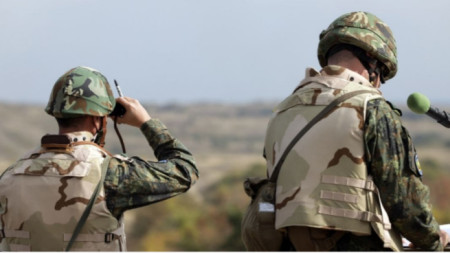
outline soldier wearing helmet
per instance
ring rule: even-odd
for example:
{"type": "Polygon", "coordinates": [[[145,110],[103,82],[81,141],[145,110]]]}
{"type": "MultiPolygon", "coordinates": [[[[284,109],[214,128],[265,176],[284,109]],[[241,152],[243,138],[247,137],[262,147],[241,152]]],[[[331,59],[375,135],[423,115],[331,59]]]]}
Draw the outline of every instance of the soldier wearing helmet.
{"type": "Polygon", "coordinates": [[[402,125],[400,118],[401,112],[384,98],[378,88],[386,81],[394,77],[397,71],[397,59],[396,44],[390,28],[376,16],[366,12],[353,12],[342,15],[320,34],[318,57],[322,69],[318,71],[311,68],[306,70],[306,76],[295,89],[293,93],[277,106],[268,125],[264,149],[269,177],[288,143],[323,108],[342,95],[357,90],[364,90],[368,92],[350,98],[339,104],[328,114],[314,125],[290,151],[280,170],[277,183],[275,228],[285,232],[295,250],[320,251],[334,250],[353,251],[403,250],[402,237],[407,239],[419,250],[442,250],[447,243],[447,233],[439,231],[439,226],[431,212],[428,188],[421,181],[422,173],[414,147],[408,132],[402,125]]]}
{"type": "Polygon", "coordinates": [[[188,190],[198,178],[198,172],[191,154],[181,142],[172,136],[162,122],[151,117],[137,100],[127,97],[122,97],[115,100],[107,80],[99,71],[87,67],[77,67],[70,70],[59,78],[55,84],[45,111],[56,118],[59,128],[59,133],[42,137],[40,146],[24,156],[6,170],[0,178],[0,251],[61,251],[65,250],[100,251],[122,251],[126,249],[126,245],[123,221],[123,214],[126,210],[143,206],[172,197],[188,190]],[[117,122],[138,127],[154,151],[158,162],[151,162],[135,156],[130,157],[125,154],[114,155],[103,148],[106,131],[107,118],[113,110],[117,102],[127,110],[125,114],[117,118],[117,122]]]}

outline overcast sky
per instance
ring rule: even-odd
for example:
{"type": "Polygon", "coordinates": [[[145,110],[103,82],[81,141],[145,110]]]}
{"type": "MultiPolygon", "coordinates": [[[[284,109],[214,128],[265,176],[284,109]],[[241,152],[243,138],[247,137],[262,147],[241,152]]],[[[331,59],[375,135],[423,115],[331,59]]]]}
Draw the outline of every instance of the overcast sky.
{"type": "Polygon", "coordinates": [[[45,0],[0,0],[0,102],[27,103],[46,103],[51,89],[57,78],[70,68],[81,65],[93,67],[103,73],[111,83],[116,79],[120,83],[124,94],[151,103],[175,103],[208,102],[243,103],[258,101],[279,101],[289,95],[304,75],[305,67],[319,68],[316,54],[319,34],[338,16],[351,11],[360,10],[372,12],[388,24],[394,32],[398,47],[399,71],[396,77],[381,87],[385,97],[401,105],[412,92],[420,92],[428,96],[433,103],[450,103],[449,75],[450,69],[447,61],[450,57],[450,0],[380,0],[374,1],[352,0],[209,0],[45,0]]]}

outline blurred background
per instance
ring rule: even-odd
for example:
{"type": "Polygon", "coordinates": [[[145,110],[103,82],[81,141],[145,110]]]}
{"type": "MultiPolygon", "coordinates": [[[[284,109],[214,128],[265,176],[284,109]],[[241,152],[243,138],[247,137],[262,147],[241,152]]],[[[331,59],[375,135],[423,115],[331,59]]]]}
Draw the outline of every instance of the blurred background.
{"type": "MultiPolygon", "coordinates": [[[[57,78],[70,68],[81,65],[93,67],[102,72],[111,82],[115,79],[120,83],[124,95],[138,98],[155,118],[160,118],[179,139],[194,152],[200,172],[200,180],[188,193],[160,203],[131,211],[126,214],[129,250],[146,251],[225,251],[244,250],[240,237],[240,219],[249,201],[241,186],[246,176],[263,176],[265,164],[262,154],[265,129],[273,107],[291,93],[303,76],[306,67],[319,68],[316,55],[319,33],[340,15],[352,11],[360,10],[372,12],[388,24],[393,30],[398,46],[399,71],[396,77],[380,87],[386,97],[403,110],[405,123],[414,139],[424,172],[424,181],[430,186],[434,212],[440,223],[450,223],[450,188],[449,158],[450,140],[448,130],[426,116],[413,114],[406,107],[406,99],[412,92],[419,92],[429,97],[433,105],[450,109],[446,76],[450,41],[450,26],[450,1],[440,0],[424,1],[414,0],[380,1],[326,0],[307,1],[295,0],[132,0],[127,1],[105,0],[0,0],[0,118],[0,171],[38,144],[41,136],[56,131],[56,122],[43,111],[51,89],[57,78]]],[[[153,153],[137,129],[120,126],[129,154],[138,155],[150,160],[154,159],[153,153]]],[[[106,147],[113,152],[120,152],[120,144],[110,128],[106,147]]]]}

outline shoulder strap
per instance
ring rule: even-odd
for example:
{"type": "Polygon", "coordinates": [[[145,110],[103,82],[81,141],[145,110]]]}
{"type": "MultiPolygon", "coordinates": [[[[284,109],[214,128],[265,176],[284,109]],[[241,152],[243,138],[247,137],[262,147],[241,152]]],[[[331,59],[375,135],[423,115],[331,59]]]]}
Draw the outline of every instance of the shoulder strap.
{"type": "Polygon", "coordinates": [[[318,114],[304,127],[301,130],[292,140],[286,148],[283,153],[276,165],[272,174],[268,181],[276,183],[282,164],[284,163],[285,159],[290,151],[296,144],[305,133],[315,124],[319,121],[336,106],[346,100],[354,96],[359,95],[365,93],[370,93],[379,94],[375,92],[368,90],[359,90],[347,93],[337,98],[328,105],[318,114]]]}
{"type": "Polygon", "coordinates": [[[66,251],[70,251],[71,248],[81,230],[85,223],[97,198],[101,188],[104,182],[108,166],[111,159],[111,157],[107,156],[103,162],[101,166],[101,178],[96,187],[83,213],[76,227],[75,228],[71,238],[65,250],[66,251]]]}

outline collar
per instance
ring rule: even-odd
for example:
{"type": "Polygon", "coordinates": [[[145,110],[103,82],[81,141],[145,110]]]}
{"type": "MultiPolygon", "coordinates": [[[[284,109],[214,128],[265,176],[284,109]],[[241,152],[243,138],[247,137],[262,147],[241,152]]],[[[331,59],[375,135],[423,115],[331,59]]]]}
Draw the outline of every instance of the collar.
{"type": "Polygon", "coordinates": [[[73,146],[79,143],[80,145],[87,144],[98,145],[93,142],[94,141],[94,137],[92,133],[83,131],[78,132],[73,132],[64,134],[52,135],[46,135],[42,137],[41,142],[41,149],[40,153],[46,152],[69,153],[73,151],[73,146]]]}
{"type": "Polygon", "coordinates": [[[312,68],[307,68],[306,71],[305,78],[300,84],[297,88],[299,88],[307,84],[312,82],[321,80],[326,83],[329,78],[337,79],[341,79],[350,82],[354,82],[364,86],[375,88],[371,84],[366,78],[359,74],[349,69],[336,65],[328,65],[323,68],[320,72],[312,68]]]}
{"type": "Polygon", "coordinates": [[[85,131],[81,131],[77,132],[73,132],[65,134],[69,137],[71,143],[73,143],[83,141],[94,142],[95,138],[93,134],[91,132],[85,131]]]}

